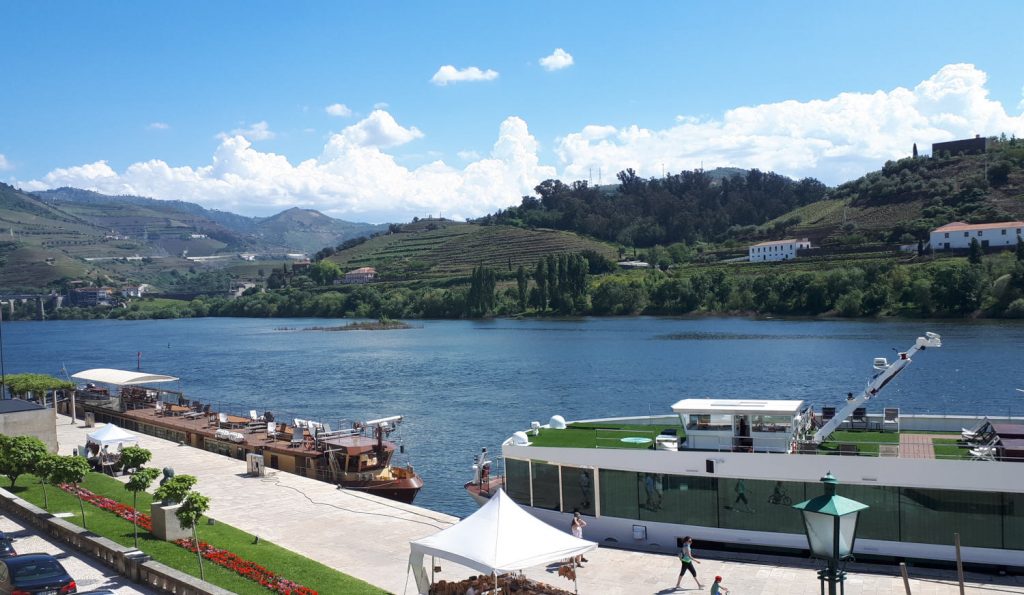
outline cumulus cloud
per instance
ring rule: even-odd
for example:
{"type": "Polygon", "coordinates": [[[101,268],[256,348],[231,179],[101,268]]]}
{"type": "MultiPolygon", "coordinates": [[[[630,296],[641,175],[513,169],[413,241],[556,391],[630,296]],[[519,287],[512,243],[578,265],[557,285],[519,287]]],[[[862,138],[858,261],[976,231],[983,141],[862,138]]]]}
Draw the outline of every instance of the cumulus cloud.
{"type": "Polygon", "coordinates": [[[561,48],[556,48],[551,55],[544,57],[539,60],[539,64],[546,70],[551,71],[560,70],[568,67],[574,64],[573,56],[561,48]]]}
{"type": "Polygon", "coordinates": [[[1024,135],[1024,115],[1009,116],[1001,103],[988,98],[987,75],[972,64],[951,64],[910,89],[900,87],[887,91],[841,93],[833,98],[802,102],[793,100],[736,108],[726,111],[721,118],[703,118],[687,115],[678,116],[673,126],[661,129],[646,129],[635,125],[619,127],[591,125],[557,139],[554,149],[567,180],[585,178],[593,168],[613,173],[632,166],[642,176],[660,175],[663,164],[668,172],[701,167],[733,166],[775,171],[796,177],[813,176],[835,185],[879,167],[886,160],[908,156],[913,143],[927,148],[931,143],[1003,132],[1024,135]]]}
{"type": "Polygon", "coordinates": [[[478,152],[471,150],[462,150],[457,152],[457,156],[461,159],[465,161],[472,161],[479,160],[480,156],[478,152]]]}
{"type": "Polygon", "coordinates": [[[0,153],[0,171],[5,171],[13,168],[12,163],[11,165],[4,154],[0,153]]]}
{"type": "Polygon", "coordinates": [[[158,131],[167,130],[171,127],[169,124],[162,122],[151,122],[147,127],[148,130],[156,130],[158,131]]]}
{"type": "Polygon", "coordinates": [[[496,141],[489,155],[457,168],[438,159],[414,169],[401,165],[382,148],[404,144],[423,135],[417,128],[400,126],[390,114],[379,109],[363,120],[332,135],[318,156],[294,164],[282,155],[258,151],[244,135],[223,136],[208,165],[174,167],[159,159],[135,163],[118,173],[105,161],[53,170],[41,179],[20,183],[25,189],[36,190],[68,185],[109,194],[132,194],[193,201],[209,207],[243,213],[267,215],[293,206],[315,208],[335,217],[369,221],[406,221],[415,216],[444,212],[445,216],[459,218],[479,216],[518,202],[538,181],[556,176],[556,168],[539,164],[538,145],[522,118],[510,117],[501,123],[496,141]]]}
{"type": "MultiPolygon", "coordinates": [[[[276,134],[269,129],[269,124],[265,121],[261,121],[253,124],[246,128],[238,128],[231,131],[231,135],[236,136],[242,136],[251,141],[258,141],[267,140],[275,138],[276,134]]],[[[221,137],[228,136],[222,134],[221,137]]]]}
{"type": "Polygon", "coordinates": [[[457,69],[452,65],[445,65],[440,67],[430,80],[434,85],[444,86],[450,83],[482,81],[488,81],[497,79],[499,75],[497,71],[489,69],[483,70],[475,66],[472,66],[461,70],[457,69]]]}
{"type": "Polygon", "coordinates": [[[339,103],[334,103],[326,107],[325,110],[327,114],[335,117],[348,117],[352,115],[352,111],[345,104],[339,103]]]}

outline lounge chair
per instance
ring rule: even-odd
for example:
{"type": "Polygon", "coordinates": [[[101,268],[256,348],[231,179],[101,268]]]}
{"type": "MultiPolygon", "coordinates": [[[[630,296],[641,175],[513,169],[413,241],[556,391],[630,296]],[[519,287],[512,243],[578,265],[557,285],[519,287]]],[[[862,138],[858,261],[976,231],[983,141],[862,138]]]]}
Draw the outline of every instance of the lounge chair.
{"type": "Polygon", "coordinates": [[[996,450],[994,447],[976,447],[969,450],[972,460],[995,460],[996,450]]]}
{"type": "Polygon", "coordinates": [[[297,428],[305,428],[306,426],[306,421],[298,418],[294,418],[294,426],[297,428]]]}
{"type": "Polygon", "coordinates": [[[304,441],[305,437],[305,432],[303,428],[296,426],[292,429],[290,444],[289,442],[289,447],[298,447],[302,445],[304,441]]]}
{"type": "Polygon", "coordinates": [[[867,430],[869,427],[869,423],[865,407],[859,407],[854,409],[850,421],[850,426],[852,430],[855,425],[861,425],[863,430],[867,430]]]}
{"type": "Polygon", "coordinates": [[[277,423],[272,421],[267,423],[266,427],[267,439],[270,440],[276,440],[277,436],[277,423]]]}
{"type": "Polygon", "coordinates": [[[249,415],[251,420],[254,421],[259,421],[259,417],[256,410],[250,410],[249,415]]]}
{"type": "Polygon", "coordinates": [[[219,412],[217,415],[217,422],[220,427],[227,427],[229,424],[229,422],[227,414],[223,412],[219,412]]]}
{"type": "Polygon", "coordinates": [[[267,428],[267,423],[260,421],[252,421],[247,424],[246,429],[247,433],[255,433],[261,431],[265,431],[267,428]]]}
{"type": "Polygon", "coordinates": [[[900,430],[899,408],[885,408],[883,414],[882,428],[883,433],[888,426],[894,426],[897,434],[900,430]]]}
{"type": "Polygon", "coordinates": [[[160,416],[164,415],[164,405],[162,401],[157,401],[155,404],[155,415],[160,416]]]}

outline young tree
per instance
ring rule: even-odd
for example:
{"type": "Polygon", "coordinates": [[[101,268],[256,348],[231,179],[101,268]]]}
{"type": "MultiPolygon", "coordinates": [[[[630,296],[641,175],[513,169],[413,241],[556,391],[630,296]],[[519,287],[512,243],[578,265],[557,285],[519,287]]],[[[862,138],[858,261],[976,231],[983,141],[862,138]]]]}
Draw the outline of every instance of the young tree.
{"type": "Polygon", "coordinates": [[[51,476],[58,456],[50,453],[48,453],[40,459],[36,461],[33,471],[40,483],[44,498],[44,509],[48,510],[48,497],[46,489],[46,485],[51,482],[51,476]]]}
{"type": "Polygon", "coordinates": [[[190,490],[186,495],[176,513],[182,528],[191,528],[199,564],[200,572],[200,578],[205,581],[205,575],[202,560],[202,554],[198,539],[197,526],[199,521],[209,508],[209,498],[198,493],[190,490]]]}
{"type": "Polygon", "coordinates": [[[137,446],[124,447],[121,451],[120,460],[125,470],[132,469],[139,470],[152,459],[152,452],[147,449],[137,446]]]}
{"type": "Polygon", "coordinates": [[[168,480],[159,487],[154,494],[154,497],[161,500],[165,503],[178,503],[183,502],[185,498],[198,480],[195,476],[187,475],[176,475],[168,480]]]}
{"type": "Polygon", "coordinates": [[[517,270],[517,294],[520,311],[525,311],[527,307],[528,293],[528,281],[526,272],[524,267],[520,265],[517,270]]]}
{"type": "Polygon", "coordinates": [[[47,446],[40,440],[33,436],[19,436],[13,437],[0,435],[0,473],[9,478],[11,487],[15,485],[17,478],[22,474],[31,472],[38,461],[48,454],[47,446]]]}
{"type": "Polygon", "coordinates": [[[547,310],[547,282],[548,276],[546,259],[539,259],[534,272],[534,278],[538,292],[539,300],[538,305],[538,309],[542,311],[547,310]]]}
{"type": "MultiPolygon", "coordinates": [[[[64,483],[73,485],[76,489],[90,471],[90,467],[88,462],[84,457],[76,456],[65,456],[56,458],[51,471],[50,479],[53,483],[60,484],[64,483]]],[[[84,508],[84,504],[79,493],[78,496],[82,518],[82,527],[87,529],[84,508]]]]}
{"type": "Polygon", "coordinates": [[[1018,235],[1018,240],[1016,248],[1016,259],[1020,262],[1024,262],[1024,238],[1018,235]]]}
{"type": "MultiPolygon", "coordinates": [[[[159,469],[153,468],[137,468],[137,469],[130,477],[125,486],[126,490],[132,492],[133,496],[133,507],[136,511],[136,521],[138,516],[137,503],[137,498],[139,493],[147,490],[160,473],[159,469]]],[[[138,546],[138,524],[134,525],[134,542],[136,549],[138,546]]]]}
{"type": "Polygon", "coordinates": [[[969,248],[968,260],[970,264],[975,265],[981,264],[983,252],[980,244],[976,238],[972,238],[969,248]]]}

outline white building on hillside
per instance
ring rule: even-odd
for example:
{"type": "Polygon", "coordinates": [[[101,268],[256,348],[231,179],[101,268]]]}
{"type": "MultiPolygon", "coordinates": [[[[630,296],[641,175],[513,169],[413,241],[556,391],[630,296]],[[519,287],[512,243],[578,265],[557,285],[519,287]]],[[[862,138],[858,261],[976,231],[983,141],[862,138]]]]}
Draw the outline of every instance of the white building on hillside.
{"type": "Polygon", "coordinates": [[[791,239],[764,242],[753,245],[749,247],[748,257],[750,262],[773,261],[788,260],[796,258],[799,250],[812,248],[810,242],[806,238],[801,240],[791,239]]]}
{"type": "Polygon", "coordinates": [[[968,249],[973,239],[977,239],[982,248],[1008,246],[1015,246],[1024,233],[1024,222],[1020,221],[980,224],[969,224],[962,222],[953,222],[931,231],[930,236],[930,244],[933,250],[945,250],[968,249]]]}
{"type": "Polygon", "coordinates": [[[372,282],[376,277],[377,273],[375,269],[371,267],[363,267],[347,272],[344,277],[344,284],[362,284],[372,282]]]}

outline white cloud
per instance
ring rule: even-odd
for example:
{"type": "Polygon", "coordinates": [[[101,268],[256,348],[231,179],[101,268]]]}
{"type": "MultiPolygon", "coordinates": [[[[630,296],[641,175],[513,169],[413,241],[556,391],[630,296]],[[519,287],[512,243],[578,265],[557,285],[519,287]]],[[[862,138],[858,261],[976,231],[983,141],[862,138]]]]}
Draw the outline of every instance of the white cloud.
{"type": "Polygon", "coordinates": [[[566,179],[585,179],[592,169],[610,173],[633,167],[641,176],[660,176],[663,164],[671,172],[700,167],[734,166],[774,171],[795,177],[812,176],[834,185],[879,168],[885,160],[909,156],[913,142],[924,148],[935,142],[1002,133],[1024,135],[1024,115],[1009,116],[1001,103],[988,98],[987,75],[972,64],[949,64],[911,89],[900,87],[887,91],[841,93],[827,100],[792,101],[733,108],[717,119],[680,115],[673,126],[662,129],[646,129],[633,125],[618,128],[592,125],[557,139],[554,149],[566,179]]]}
{"type": "Polygon", "coordinates": [[[352,115],[352,111],[345,104],[339,103],[334,103],[326,107],[325,110],[327,114],[335,117],[348,117],[352,115]]]}
{"type": "Polygon", "coordinates": [[[147,127],[148,130],[156,130],[160,131],[167,130],[171,127],[169,124],[162,122],[151,122],[147,127]]]}
{"type": "Polygon", "coordinates": [[[330,137],[319,156],[293,164],[284,156],[256,150],[243,135],[223,136],[208,165],[173,167],[161,160],[138,162],[117,173],[105,160],[75,167],[55,169],[41,179],[20,183],[24,189],[37,190],[68,185],[109,194],[136,194],[160,198],[189,200],[214,208],[250,214],[269,214],[294,206],[314,208],[336,217],[369,221],[408,221],[414,216],[443,212],[446,217],[461,218],[479,216],[516,203],[541,180],[556,176],[556,168],[539,164],[538,145],[522,118],[510,117],[503,121],[491,154],[460,169],[438,160],[413,168],[403,166],[381,148],[402,144],[423,136],[416,128],[400,126],[389,113],[378,110],[363,120],[330,137]]]}
{"type": "Polygon", "coordinates": [[[885,91],[841,93],[831,98],[736,107],[717,117],[682,115],[659,129],[628,125],[592,124],[558,138],[553,148],[556,164],[540,164],[539,147],[523,119],[511,116],[501,123],[495,144],[487,156],[460,151],[462,168],[428,156],[435,147],[419,146],[418,155],[431,161],[415,167],[402,165],[389,148],[403,146],[425,136],[417,127],[400,125],[386,110],[380,110],[330,136],[318,156],[296,163],[281,155],[257,150],[246,134],[223,135],[208,165],[174,167],[161,160],[139,162],[117,172],[104,161],[53,170],[39,179],[14,183],[32,191],[68,185],[111,194],[138,194],[160,198],[190,200],[209,207],[262,216],[293,206],[316,208],[339,218],[370,221],[402,221],[440,211],[451,217],[475,217],[515,204],[539,182],[555,176],[567,181],[587,178],[591,170],[602,171],[603,182],[613,182],[615,173],[631,166],[644,176],[657,176],[666,171],[722,166],[755,167],[796,177],[813,176],[834,185],[879,168],[885,160],[908,156],[914,142],[926,153],[931,142],[1007,132],[1024,138],[1024,115],[1009,116],[1001,103],[988,98],[985,73],[966,63],[946,66],[916,86],[885,91]]]}
{"type": "Polygon", "coordinates": [[[568,67],[574,65],[574,60],[573,56],[561,48],[556,48],[551,55],[544,57],[539,60],[539,64],[546,70],[551,71],[560,70],[568,67]]]}
{"type": "Polygon", "coordinates": [[[7,171],[5,170],[13,169],[13,165],[9,162],[4,154],[0,153],[0,171],[7,171]]]}
{"type": "Polygon", "coordinates": [[[450,83],[481,81],[490,81],[498,78],[499,74],[497,71],[489,69],[483,70],[477,67],[473,66],[460,70],[451,65],[444,65],[439,68],[430,81],[436,85],[444,86],[450,83]]]}
{"type": "MultiPolygon", "coordinates": [[[[238,128],[231,131],[231,136],[242,136],[251,141],[258,141],[267,140],[275,138],[276,134],[269,129],[269,124],[265,121],[261,121],[253,124],[246,128],[238,128]]],[[[228,136],[222,133],[221,138],[228,136]]]]}
{"type": "Polygon", "coordinates": [[[386,102],[378,102],[374,104],[373,109],[376,110],[386,110],[390,107],[388,103],[386,102]]]}
{"type": "Polygon", "coordinates": [[[457,152],[457,156],[461,159],[465,161],[472,161],[479,160],[480,156],[478,152],[471,150],[462,150],[457,152]]]}

